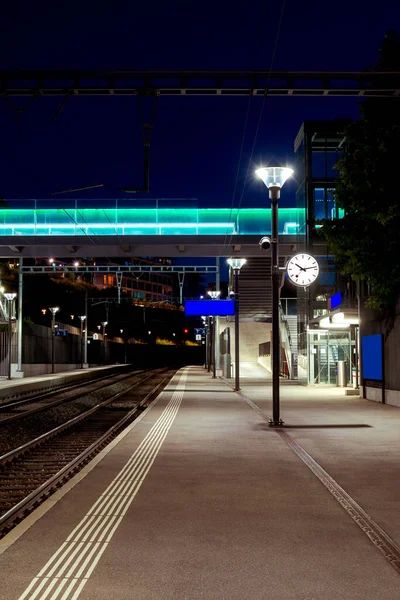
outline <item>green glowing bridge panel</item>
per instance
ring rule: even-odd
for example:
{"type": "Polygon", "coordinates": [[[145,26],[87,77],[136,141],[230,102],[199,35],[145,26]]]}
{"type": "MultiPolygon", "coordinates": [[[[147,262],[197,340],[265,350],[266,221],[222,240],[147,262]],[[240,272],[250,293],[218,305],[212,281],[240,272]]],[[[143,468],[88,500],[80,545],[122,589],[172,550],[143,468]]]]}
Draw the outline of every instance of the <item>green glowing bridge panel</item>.
{"type": "MultiPolygon", "coordinates": [[[[271,209],[247,208],[240,209],[218,208],[61,208],[0,208],[0,236],[81,236],[85,235],[108,236],[117,236],[216,235],[255,235],[271,233],[271,209]]],[[[304,230],[305,220],[305,210],[296,208],[279,208],[279,235],[294,235],[304,230]]]]}

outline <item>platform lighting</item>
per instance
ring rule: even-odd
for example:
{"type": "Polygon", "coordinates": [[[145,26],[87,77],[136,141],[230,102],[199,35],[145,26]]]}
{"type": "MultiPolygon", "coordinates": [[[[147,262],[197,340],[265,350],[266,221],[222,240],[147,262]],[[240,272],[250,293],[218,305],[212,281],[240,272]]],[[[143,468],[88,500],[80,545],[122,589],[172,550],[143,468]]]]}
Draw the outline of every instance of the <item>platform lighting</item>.
{"type": "Polygon", "coordinates": [[[51,265],[54,261],[54,258],[49,258],[48,260],[51,265]]]}
{"type": "Polygon", "coordinates": [[[280,418],[279,379],[280,357],[279,306],[279,299],[280,281],[281,275],[279,271],[278,236],[279,232],[278,227],[278,203],[281,188],[287,180],[294,172],[291,168],[283,167],[268,167],[256,169],[256,174],[263,182],[269,191],[269,197],[271,200],[271,240],[272,262],[272,385],[273,407],[273,416],[270,422],[270,426],[281,426],[283,423],[280,418]]]}
{"type": "Polygon", "coordinates": [[[59,311],[59,307],[49,307],[49,309],[52,314],[52,373],[56,372],[55,371],[55,331],[56,327],[55,322],[55,316],[58,311],[59,311]]]}
{"type": "MultiPolygon", "coordinates": [[[[216,319],[217,318],[213,317],[212,324],[211,341],[212,349],[211,353],[213,364],[213,378],[216,378],[216,334],[217,336],[216,327],[216,319]]],[[[211,290],[206,293],[210,296],[212,300],[217,300],[221,293],[220,291],[215,290],[211,290]]]]}
{"type": "Polygon", "coordinates": [[[226,260],[234,272],[234,290],[235,312],[235,391],[240,391],[240,382],[239,377],[240,365],[239,342],[239,276],[240,270],[247,261],[245,258],[231,258],[226,260]]]}
{"type": "Polygon", "coordinates": [[[342,312],[340,312],[333,315],[332,316],[332,323],[353,325],[359,325],[359,321],[358,316],[352,315],[346,315],[342,312]]]}
{"type": "Polygon", "coordinates": [[[79,318],[81,323],[80,324],[80,343],[81,349],[80,347],[81,353],[80,351],[81,365],[81,369],[83,369],[84,358],[83,339],[83,333],[84,331],[83,326],[86,319],[86,315],[80,315],[79,318]]]}
{"type": "Polygon", "coordinates": [[[79,266],[79,262],[77,261],[76,261],[72,264],[74,264],[74,267],[78,267],[79,266]]]}
{"type": "Polygon", "coordinates": [[[102,330],[103,342],[103,364],[107,363],[106,362],[106,336],[105,327],[106,327],[108,323],[107,321],[103,321],[102,323],[101,321],[102,330]]]}
{"type": "Polygon", "coordinates": [[[346,322],[332,322],[331,317],[327,317],[320,320],[320,324],[323,328],[334,329],[341,329],[348,328],[350,327],[350,323],[346,322]]]}
{"type": "Polygon", "coordinates": [[[12,308],[13,302],[16,296],[16,293],[3,293],[7,301],[8,328],[8,380],[11,380],[11,364],[12,359],[11,355],[12,347],[11,343],[12,341],[12,315],[13,311],[12,308]]]}

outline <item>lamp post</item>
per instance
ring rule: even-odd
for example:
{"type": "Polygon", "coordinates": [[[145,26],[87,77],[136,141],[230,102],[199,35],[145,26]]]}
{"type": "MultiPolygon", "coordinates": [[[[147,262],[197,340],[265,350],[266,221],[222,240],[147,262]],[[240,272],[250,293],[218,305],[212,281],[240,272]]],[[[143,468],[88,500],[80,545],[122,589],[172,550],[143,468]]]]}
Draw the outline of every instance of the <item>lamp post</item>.
{"type": "Polygon", "coordinates": [[[11,367],[12,361],[11,357],[12,347],[12,304],[16,296],[16,293],[5,293],[4,295],[7,301],[8,326],[8,376],[8,380],[11,380],[11,367]]]}
{"type": "Polygon", "coordinates": [[[234,271],[234,288],[235,310],[235,388],[235,392],[240,390],[239,372],[240,368],[239,351],[239,273],[241,268],[247,261],[243,258],[231,258],[226,261],[234,271]]]}
{"type": "Polygon", "coordinates": [[[280,356],[279,307],[279,299],[280,279],[279,266],[278,243],[278,201],[280,197],[280,190],[288,178],[293,174],[293,170],[289,168],[279,167],[269,167],[257,169],[256,174],[263,182],[269,190],[269,197],[271,200],[271,234],[272,264],[272,381],[273,403],[273,417],[270,426],[280,426],[284,423],[280,420],[279,380],[280,356]]]}
{"type": "Polygon", "coordinates": [[[125,329],[120,329],[120,333],[124,335],[124,363],[127,364],[127,335],[126,331],[123,330],[125,329]]]}
{"type": "Polygon", "coordinates": [[[102,322],[101,323],[102,327],[103,343],[103,364],[107,363],[106,362],[106,338],[105,329],[108,323],[108,321],[104,321],[102,322]]]}
{"type": "Polygon", "coordinates": [[[81,369],[83,369],[84,358],[83,353],[84,355],[83,346],[83,329],[84,323],[86,319],[86,315],[81,315],[83,316],[79,316],[80,322],[80,347],[81,345],[80,351],[81,369]]]}
{"type": "MultiPolygon", "coordinates": [[[[213,316],[212,341],[211,339],[212,351],[213,373],[213,378],[216,378],[216,335],[217,337],[216,327],[217,321],[215,316],[213,316]]],[[[221,291],[208,291],[208,295],[210,296],[212,300],[217,300],[220,295],[221,291]]]]}
{"type": "Polygon", "coordinates": [[[55,371],[55,316],[58,311],[59,311],[59,307],[50,307],[49,310],[51,311],[52,315],[52,373],[56,372],[55,371]]]}

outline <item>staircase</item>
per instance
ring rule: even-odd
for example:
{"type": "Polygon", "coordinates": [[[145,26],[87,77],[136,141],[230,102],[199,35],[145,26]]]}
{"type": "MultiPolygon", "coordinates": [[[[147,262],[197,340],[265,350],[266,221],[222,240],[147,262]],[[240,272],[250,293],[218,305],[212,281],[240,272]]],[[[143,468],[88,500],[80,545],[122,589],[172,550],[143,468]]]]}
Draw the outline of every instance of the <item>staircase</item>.
{"type": "MultiPolygon", "coordinates": [[[[240,309],[240,321],[270,321],[272,314],[272,290],[271,267],[271,254],[264,254],[259,257],[249,257],[240,272],[239,279],[240,309]]],[[[285,262],[284,256],[280,260],[280,265],[283,266],[285,262]]]]}

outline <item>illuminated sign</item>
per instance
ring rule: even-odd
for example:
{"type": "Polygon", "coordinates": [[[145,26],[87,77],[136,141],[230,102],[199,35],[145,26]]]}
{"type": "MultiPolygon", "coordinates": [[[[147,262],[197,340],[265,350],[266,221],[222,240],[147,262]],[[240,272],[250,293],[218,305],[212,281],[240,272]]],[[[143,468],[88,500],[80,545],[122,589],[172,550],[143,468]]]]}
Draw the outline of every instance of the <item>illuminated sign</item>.
{"type": "Polygon", "coordinates": [[[382,381],[383,377],[383,334],[375,334],[377,335],[362,336],[362,366],[363,378],[382,381]]]}
{"type": "Polygon", "coordinates": [[[331,311],[332,310],[342,304],[342,295],[340,291],[329,298],[328,299],[328,307],[331,311]]]}
{"type": "Polygon", "coordinates": [[[234,315],[234,300],[187,300],[185,303],[185,314],[188,316],[227,316],[234,315]]]}

